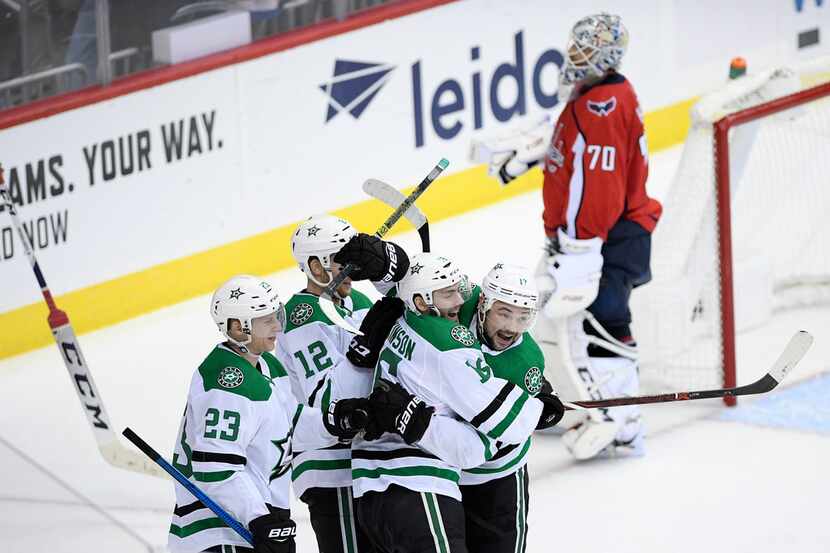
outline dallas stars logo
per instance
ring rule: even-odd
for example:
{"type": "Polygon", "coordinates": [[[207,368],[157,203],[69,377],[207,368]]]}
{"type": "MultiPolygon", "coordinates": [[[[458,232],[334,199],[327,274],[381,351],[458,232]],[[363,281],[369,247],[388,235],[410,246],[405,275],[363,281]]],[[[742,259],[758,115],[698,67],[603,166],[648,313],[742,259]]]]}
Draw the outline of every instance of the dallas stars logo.
{"type": "Polygon", "coordinates": [[[316,225],[316,224],[311,227],[307,229],[307,236],[309,237],[318,235],[316,234],[322,229],[316,225]]]}
{"type": "Polygon", "coordinates": [[[535,395],[540,391],[543,384],[543,378],[541,370],[537,367],[533,366],[527,371],[524,378],[525,387],[530,394],[535,395]]]}
{"type": "Polygon", "coordinates": [[[238,288],[236,289],[231,290],[230,295],[230,299],[239,299],[245,293],[241,291],[241,288],[238,288]]]}
{"type": "Polygon", "coordinates": [[[225,388],[235,388],[241,385],[244,379],[244,374],[238,367],[225,367],[219,373],[217,381],[219,385],[225,388]]]}
{"type": "MultiPolygon", "coordinates": [[[[285,447],[290,436],[286,434],[285,438],[277,440],[271,440],[272,444],[279,450],[279,457],[275,465],[271,471],[269,482],[285,474],[291,467],[290,463],[283,464],[287,451],[285,447]]],[[[290,452],[290,444],[288,449],[290,452]]]]}
{"type": "Polygon", "coordinates": [[[420,263],[416,263],[416,264],[410,267],[410,274],[413,275],[419,273],[420,271],[423,267],[420,263]]]}
{"type": "Polygon", "coordinates": [[[305,322],[313,315],[314,309],[309,303],[298,303],[292,310],[289,316],[290,322],[296,326],[302,325],[305,322]]]}
{"type": "Polygon", "coordinates": [[[452,328],[450,333],[452,338],[462,344],[468,347],[472,346],[475,342],[475,338],[469,329],[461,325],[457,325],[452,328]]]}

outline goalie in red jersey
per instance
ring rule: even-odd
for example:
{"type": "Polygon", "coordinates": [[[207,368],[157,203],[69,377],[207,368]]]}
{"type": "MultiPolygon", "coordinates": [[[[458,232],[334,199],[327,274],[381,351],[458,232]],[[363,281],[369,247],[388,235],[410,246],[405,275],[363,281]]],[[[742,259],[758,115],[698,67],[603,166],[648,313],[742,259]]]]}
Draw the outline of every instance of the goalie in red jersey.
{"type": "MultiPolygon", "coordinates": [[[[618,16],[603,13],[582,18],[574,25],[560,72],[560,98],[568,100],[552,130],[544,123],[483,146],[490,155],[490,173],[505,184],[538,163],[543,162],[545,251],[536,271],[543,313],[533,334],[545,345],[552,381],[564,376],[561,387],[574,386],[580,400],[637,394],[639,385],[636,344],[631,332],[630,291],[651,280],[650,265],[651,234],[662,212],[661,204],[647,195],[648,155],[642,113],[632,85],[618,70],[628,45],[628,33],[618,16]]],[[[637,406],[584,412],[562,438],[576,459],[643,453],[643,431],[637,406]]]]}

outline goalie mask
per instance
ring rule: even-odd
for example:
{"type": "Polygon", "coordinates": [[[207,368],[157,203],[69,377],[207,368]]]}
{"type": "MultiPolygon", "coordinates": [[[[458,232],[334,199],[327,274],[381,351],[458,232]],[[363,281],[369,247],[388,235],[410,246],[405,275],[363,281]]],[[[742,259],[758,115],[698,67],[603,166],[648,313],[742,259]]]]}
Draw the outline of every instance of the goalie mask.
{"type": "Polygon", "coordinates": [[[503,350],[510,346],[525,332],[533,326],[538,310],[538,291],[530,270],[520,266],[497,263],[484,278],[481,285],[481,294],[477,310],[479,339],[492,349],[503,350]]]}
{"type": "Polygon", "coordinates": [[[569,88],[586,79],[601,77],[608,71],[619,67],[628,45],[628,33],[619,16],[603,13],[586,17],[578,21],[573,27],[567,47],[563,66],[560,71],[560,88],[569,88]]]}
{"type": "Polygon", "coordinates": [[[453,261],[448,258],[432,253],[421,253],[413,256],[410,260],[410,266],[406,275],[397,285],[397,294],[405,303],[407,308],[417,313],[420,312],[415,303],[415,297],[420,296],[431,313],[440,317],[450,318],[457,317],[457,313],[463,303],[470,295],[470,288],[468,278],[453,261]]]}
{"type": "Polygon", "coordinates": [[[328,282],[321,282],[315,278],[309,266],[310,258],[317,258],[326,272],[331,276],[331,259],[357,232],[348,221],[326,214],[313,216],[299,225],[292,236],[292,253],[302,272],[317,285],[325,286],[328,282]]]}
{"type": "Polygon", "coordinates": [[[278,295],[276,290],[268,281],[249,275],[238,275],[225,282],[214,293],[211,302],[211,314],[220,332],[232,343],[240,347],[243,351],[247,351],[246,345],[251,343],[255,320],[275,313],[279,327],[278,331],[282,331],[285,327],[286,317],[285,308],[278,295]],[[232,318],[240,321],[241,331],[248,337],[243,341],[236,340],[229,335],[229,322],[232,318]]]}

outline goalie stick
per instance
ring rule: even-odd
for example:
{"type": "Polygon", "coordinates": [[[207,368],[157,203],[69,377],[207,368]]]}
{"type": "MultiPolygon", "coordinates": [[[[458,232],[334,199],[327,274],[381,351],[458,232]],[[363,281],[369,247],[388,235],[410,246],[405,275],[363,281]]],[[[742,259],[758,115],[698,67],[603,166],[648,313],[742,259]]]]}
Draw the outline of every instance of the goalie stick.
{"type": "MultiPolygon", "coordinates": [[[[367,179],[363,185],[363,189],[368,195],[377,199],[396,210],[406,200],[406,196],[399,190],[386,182],[376,179],[367,179]]],[[[412,203],[408,209],[404,212],[404,216],[416,229],[420,237],[423,252],[430,252],[430,240],[428,222],[424,214],[415,203],[412,203]]]]}
{"type": "MultiPolygon", "coordinates": [[[[354,265],[349,263],[344,266],[325,288],[320,295],[319,304],[322,310],[332,322],[354,334],[363,335],[360,331],[344,319],[338,311],[332,300],[333,295],[336,289],[351,273],[355,269],[354,265]]],[[[405,199],[386,220],[375,233],[375,237],[382,238],[391,228],[449,164],[448,159],[442,158],[439,162],[430,172],[405,199]]]]}
{"type": "Polygon", "coordinates": [[[57,307],[34,254],[33,245],[25,233],[3,176],[3,170],[0,166],[0,201],[10,215],[49,310],[47,321],[80,402],[97,443],[100,453],[109,464],[115,467],[155,476],[164,477],[165,473],[138,454],[125,448],[112,429],[111,420],[104,406],[103,401],[89,369],[67,314],[57,307]]]}
{"type": "Polygon", "coordinates": [[[245,527],[195,485],[183,474],[159,455],[153,448],[128,427],[121,433],[154,462],[158,464],[167,473],[177,481],[214,513],[226,524],[250,544],[253,545],[253,538],[249,530],[245,527]]]}
{"type": "Polygon", "coordinates": [[[717,398],[742,396],[759,394],[768,392],[776,388],[800,361],[812,345],[814,336],[803,330],[795,333],[770,369],[768,373],[753,383],[739,387],[697,391],[680,392],[646,396],[625,397],[594,400],[563,402],[566,410],[581,410],[622,406],[717,398]]]}

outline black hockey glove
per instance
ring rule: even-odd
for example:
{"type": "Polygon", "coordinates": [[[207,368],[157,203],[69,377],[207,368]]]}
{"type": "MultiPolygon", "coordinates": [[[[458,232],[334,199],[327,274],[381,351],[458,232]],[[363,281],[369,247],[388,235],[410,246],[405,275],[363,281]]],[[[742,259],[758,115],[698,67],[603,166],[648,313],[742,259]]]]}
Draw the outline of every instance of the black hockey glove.
{"type": "Polygon", "coordinates": [[[539,394],[554,394],[554,391],[551,383],[543,376],[543,378],[542,376],[543,382],[539,392],[539,394]]]}
{"type": "Polygon", "coordinates": [[[405,304],[400,298],[388,297],[383,297],[372,306],[364,318],[360,326],[363,336],[354,336],[345,357],[355,366],[366,368],[375,368],[380,352],[391,329],[395,323],[405,312],[405,304]]]}
{"type": "Polygon", "coordinates": [[[254,553],[295,553],[296,524],[289,516],[287,510],[273,510],[270,514],[261,516],[252,520],[249,524],[249,530],[253,536],[254,553]]]}
{"type": "Polygon", "coordinates": [[[381,378],[369,398],[370,408],[370,419],[363,439],[370,440],[378,439],[384,432],[395,433],[401,436],[407,444],[413,444],[421,439],[429,426],[434,409],[418,397],[411,394],[399,384],[381,378]]]}
{"type": "Polygon", "coordinates": [[[369,417],[370,401],[365,398],[351,398],[333,401],[330,403],[327,411],[323,412],[323,420],[326,430],[332,435],[342,439],[353,439],[357,433],[365,429],[367,425],[369,417]]]}
{"type": "Polygon", "coordinates": [[[376,282],[397,282],[405,276],[409,267],[409,260],[405,251],[399,246],[395,244],[364,233],[360,233],[353,237],[333,256],[332,260],[343,265],[351,263],[358,267],[351,274],[351,278],[356,281],[367,279],[376,282]]]}
{"type": "Polygon", "coordinates": [[[536,430],[546,429],[555,426],[562,418],[565,411],[563,404],[557,396],[549,392],[540,391],[535,397],[544,403],[542,413],[536,427],[536,430]]]}

